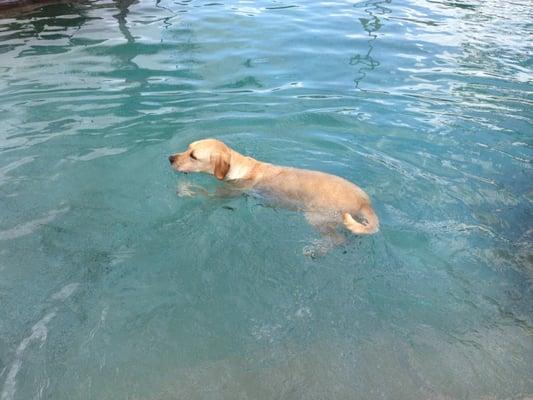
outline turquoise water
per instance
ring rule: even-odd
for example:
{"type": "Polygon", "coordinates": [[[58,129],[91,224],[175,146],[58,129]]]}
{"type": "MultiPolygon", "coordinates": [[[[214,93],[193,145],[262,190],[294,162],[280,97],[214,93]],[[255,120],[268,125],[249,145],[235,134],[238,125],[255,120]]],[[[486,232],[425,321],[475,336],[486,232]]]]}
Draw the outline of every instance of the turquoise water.
{"type": "Polygon", "coordinates": [[[532,104],[532,9],[530,1],[420,0],[336,2],[236,1],[139,1],[49,4],[40,8],[3,11],[0,29],[0,399],[524,399],[533,397],[532,104]],[[204,137],[218,137],[241,152],[269,162],[328,171],[356,182],[370,194],[381,220],[381,232],[371,237],[350,237],[345,245],[316,260],[303,256],[302,249],[319,237],[298,213],[267,207],[254,197],[227,199],[177,197],[178,186],[191,181],[213,191],[217,184],[211,177],[181,176],[169,169],[167,156],[204,137]]]}

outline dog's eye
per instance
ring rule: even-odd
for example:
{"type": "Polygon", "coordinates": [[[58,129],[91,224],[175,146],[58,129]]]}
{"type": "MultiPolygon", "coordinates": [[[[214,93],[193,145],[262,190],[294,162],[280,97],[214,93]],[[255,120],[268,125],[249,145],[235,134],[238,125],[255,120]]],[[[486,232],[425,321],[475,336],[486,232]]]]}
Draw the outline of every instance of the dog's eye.
{"type": "Polygon", "coordinates": [[[190,158],[193,158],[191,159],[197,160],[197,158],[192,151],[190,154],[190,158]]]}

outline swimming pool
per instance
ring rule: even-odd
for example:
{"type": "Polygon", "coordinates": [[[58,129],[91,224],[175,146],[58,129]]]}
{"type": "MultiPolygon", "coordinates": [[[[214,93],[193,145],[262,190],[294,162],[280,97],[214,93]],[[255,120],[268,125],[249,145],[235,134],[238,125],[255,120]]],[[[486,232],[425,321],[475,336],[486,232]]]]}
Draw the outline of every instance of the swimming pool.
{"type": "Polygon", "coordinates": [[[532,108],[531,7],[528,1],[387,0],[342,2],[233,1],[139,1],[59,3],[23,11],[2,11],[0,33],[0,399],[491,399],[532,397],[533,322],[532,279],[532,108]],[[269,207],[253,196],[230,199],[181,198],[175,193],[180,184],[191,181],[212,190],[219,184],[212,177],[179,176],[169,168],[167,156],[204,137],[218,137],[240,152],[272,163],[322,170],[353,180],[370,194],[381,220],[381,232],[371,237],[351,237],[345,245],[316,260],[304,256],[301,249],[319,237],[298,213],[269,207]]]}

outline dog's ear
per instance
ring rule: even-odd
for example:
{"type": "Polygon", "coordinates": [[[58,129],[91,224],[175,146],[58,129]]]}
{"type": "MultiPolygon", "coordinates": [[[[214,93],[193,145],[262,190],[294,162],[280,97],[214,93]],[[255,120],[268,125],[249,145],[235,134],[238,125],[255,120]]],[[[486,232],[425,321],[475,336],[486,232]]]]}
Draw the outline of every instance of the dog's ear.
{"type": "Polygon", "coordinates": [[[222,180],[224,179],[228,172],[230,167],[230,158],[229,154],[225,153],[218,153],[213,156],[214,168],[214,174],[217,179],[222,180]]]}

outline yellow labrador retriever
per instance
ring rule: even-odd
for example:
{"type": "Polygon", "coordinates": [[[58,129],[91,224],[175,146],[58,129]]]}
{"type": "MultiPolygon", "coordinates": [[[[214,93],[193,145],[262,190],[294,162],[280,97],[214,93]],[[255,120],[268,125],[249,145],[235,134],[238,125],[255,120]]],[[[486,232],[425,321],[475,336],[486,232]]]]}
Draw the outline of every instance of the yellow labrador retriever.
{"type": "Polygon", "coordinates": [[[309,223],[323,233],[333,237],[336,227],[342,223],[347,229],[356,234],[373,234],[379,230],[379,220],[372,208],[369,197],[361,188],[342,178],[322,172],[279,166],[263,162],[244,156],[230,148],[221,141],[213,139],[206,139],[191,143],[186,151],[169,156],[170,165],[179,172],[199,172],[213,174],[217,179],[226,181],[233,190],[253,191],[276,201],[285,207],[303,211],[309,223]]]}

